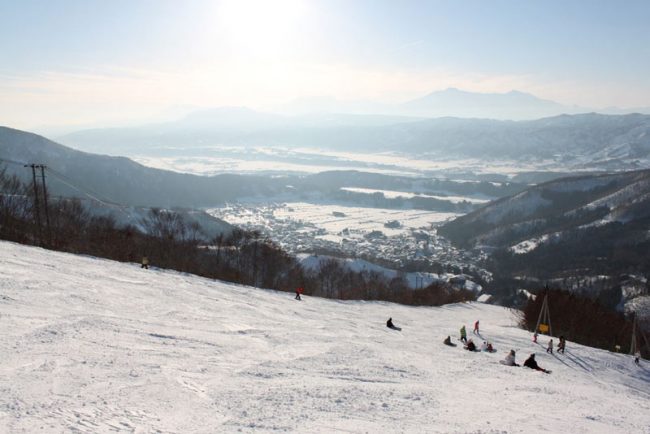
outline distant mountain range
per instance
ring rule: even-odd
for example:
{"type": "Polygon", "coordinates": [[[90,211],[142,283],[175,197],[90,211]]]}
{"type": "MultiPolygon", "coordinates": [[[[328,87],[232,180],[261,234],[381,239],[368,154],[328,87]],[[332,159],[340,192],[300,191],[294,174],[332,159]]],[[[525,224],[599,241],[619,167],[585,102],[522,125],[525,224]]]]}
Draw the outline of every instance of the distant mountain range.
{"type": "MultiPolygon", "coordinates": [[[[118,155],[162,155],[172,149],[190,151],[217,145],[242,146],[276,146],[333,149],[357,152],[399,152],[431,159],[470,158],[496,160],[520,161],[528,165],[533,164],[544,170],[631,170],[650,167],[650,115],[635,114],[621,115],[583,114],[558,116],[529,121],[506,121],[483,119],[442,118],[428,119],[388,116],[340,115],[308,115],[292,117],[257,112],[243,108],[225,108],[194,113],[176,122],[137,127],[80,131],[60,138],[63,143],[85,151],[118,155]]],[[[516,94],[516,98],[528,99],[525,95],[516,94]]]]}
{"type": "Polygon", "coordinates": [[[506,93],[479,93],[469,92],[453,88],[442,91],[438,91],[399,105],[399,111],[406,114],[428,117],[446,117],[483,118],[507,120],[526,120],[535,119],[563,114],[585,113],[591,110],[575,106],[567,106],[548,100],[541,99],[533,95],[517,91],[513,91],[506,93]]]}
{"type": "Polygon", "coordinates": [[[268,198],[284,194],[296,198],[315,195],[324,200],[332,200],[393,208],[405,207],[432,210],[462,212],[474,209],[475,205],[443,199],[449,195],[501,197],[520,190],[525,186],[515,183],[474,182],[470,183],[384,175],[351,171],[324,172],[307,176],[271,176],[222,174],[214,176],[200,176],[150,168],[123,157],[114,157],[83,152],[59,144],[38,135],[0,126],[0,166],[4,161],[14,161],[4,166],[12,173],[16,173],[26,182],[31,182],[31,171],[22,167],[22,163],[46,164],[50,170],[49,191],[56,195],[83,197],[94,197],[105,202],[112,202],[132,207],[182,207],[195,208],[216,206],[228,202],[234,202],[243,197],[261,197],[268,198]],[[424,197],[386,199],[383,195],[371,195],[342,190],[342,187],[419,192],[425,194],[436,194],[438,198],[424,197]]]}
{"type": "Polygon", "coordinates": [[[296,99],[288,103],[270,108],[270,111],[291,115],[320,114],[331,113],[372,114],[431,118],[446,117],[477,118],[507,120],[529,120],[566,114],[575,114],[593,112],[608,114],[650,113],[650,107],[627,109],[612,107],[604,108],[584,107],[563,104],[540,98],[531,94],[515,90],[503,93],[487,93],[471,92],[453,88],[435,91],[421,97],[401,103],[391,104],[384,104],[367,101],[343,101],[327,97],[313,97],[296,99]]]}

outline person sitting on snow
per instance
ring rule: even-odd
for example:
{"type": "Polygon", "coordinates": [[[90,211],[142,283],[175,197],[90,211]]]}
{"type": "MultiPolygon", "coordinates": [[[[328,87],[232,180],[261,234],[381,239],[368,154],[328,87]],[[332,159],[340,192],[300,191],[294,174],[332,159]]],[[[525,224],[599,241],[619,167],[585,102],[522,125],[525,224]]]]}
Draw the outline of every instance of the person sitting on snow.
{"type": "Polygon", "coordinates": [[[509,353],[502,362],[502,364],[509,366],[521,366],[516,363],[515,358],[515,351],[511,349],[509,353]]]}
{"type": "Polygon", "coordinates": [[[392,321],[392,316],[391,319],[390,317],[386,323],[386,326],[391,329],[399,331],[401,330],[401,328],[394,325],[392,321]]]}
{"type": "Polygon", "coordinates": [[[447,336],[446,339],[444,339],[443,343],[446,345],[450,346],[452,345],[450,336],[447,336]]]}
{"type": "Polygon", "coordinates": [[[481,346],[480,350],[483,351],[488,351],[488,346],[486,341],[485,340],[481,346]]]}
{"type": "Polygon", "coordinates": [[[534,353],[530,355],[530,357],[524,362],[524,366],[533,369],[547,373],[551,372],[547,370],[540,367],[537,363],[535,359],[535,355],[534,353]]]}
{"type": "Polygon", "coordinates": [[[476,346],[473,341],[474,340],[470,339],[465,347],[465,349],[469,350],[470,351],[476,351],[476,346]]]}

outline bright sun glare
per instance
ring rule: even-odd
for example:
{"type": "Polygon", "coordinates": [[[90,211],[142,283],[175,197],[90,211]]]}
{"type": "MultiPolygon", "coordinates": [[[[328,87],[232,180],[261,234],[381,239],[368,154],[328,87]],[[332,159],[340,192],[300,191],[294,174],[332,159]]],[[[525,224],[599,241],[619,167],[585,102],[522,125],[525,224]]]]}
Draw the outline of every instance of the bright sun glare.
{"type": "Polygon", "coordinates": [[[299,38],[298,31],[301,19],[305,16],[306,8],[306,2],[299,0],[227,0],[219,4],[218,10],[219,34],[226,38],[231,47],[243,54],[263,57],[276,55],[291,48],[292,44],[299,38]]]}

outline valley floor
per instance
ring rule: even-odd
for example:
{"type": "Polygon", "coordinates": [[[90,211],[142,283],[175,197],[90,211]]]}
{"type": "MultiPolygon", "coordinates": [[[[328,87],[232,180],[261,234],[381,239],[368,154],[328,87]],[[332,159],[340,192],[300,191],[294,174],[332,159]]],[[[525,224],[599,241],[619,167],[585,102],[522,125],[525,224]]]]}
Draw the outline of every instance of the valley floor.
{"type": "Polygon", "coordinates": [[[293,294],[244,287],[161,270],[142,270],[136,265],[65,254],[1,242],[0,253],[0,431],[9,433],[56,432],[94,433],[99,432],[294,432],[561,433],[650,433],[650,366],[645,362],[636,367],[629,356],[598,350],[568,342],[566,355],[547,355],[528,333],[516,327],[516,314],[504,308],[473,303],[431,308],[372,302],[343,302],[305,297],[303,302],[293,300],[293,294]],[[498,350],[496,354],[474,353],[441,345],[446,335],[455,339],[462,324],[469,328],[479,318],[482,326],[482,339],[490,340],[498,350]],[[551,375],[497,363],[511,348],[517,351],[519,364],[534,351],[541,366],[553,370],[551,375]],[[403,329],[400,333],[384,327],[389,316],[403,329]]]}

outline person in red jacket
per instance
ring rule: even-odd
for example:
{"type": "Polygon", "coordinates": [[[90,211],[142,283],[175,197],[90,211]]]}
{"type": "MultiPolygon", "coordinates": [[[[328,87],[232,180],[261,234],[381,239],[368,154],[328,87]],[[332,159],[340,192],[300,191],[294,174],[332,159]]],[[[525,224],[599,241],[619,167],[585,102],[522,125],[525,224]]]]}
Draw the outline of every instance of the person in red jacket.
{"type": "Polygon", "coordinates": [[[301,294],[303,293],[303,289],[302,287],[298,287],[296,290],[296,294],[295,299],[297,300],[301,300],[301,294]]]}
{"type": "Polygon", "coordinates": [[[479,320],[477,320],[474,325],[474,328],[473,333],[478,335],[479,333],[480,335],[479,330],[479,320]]]}

